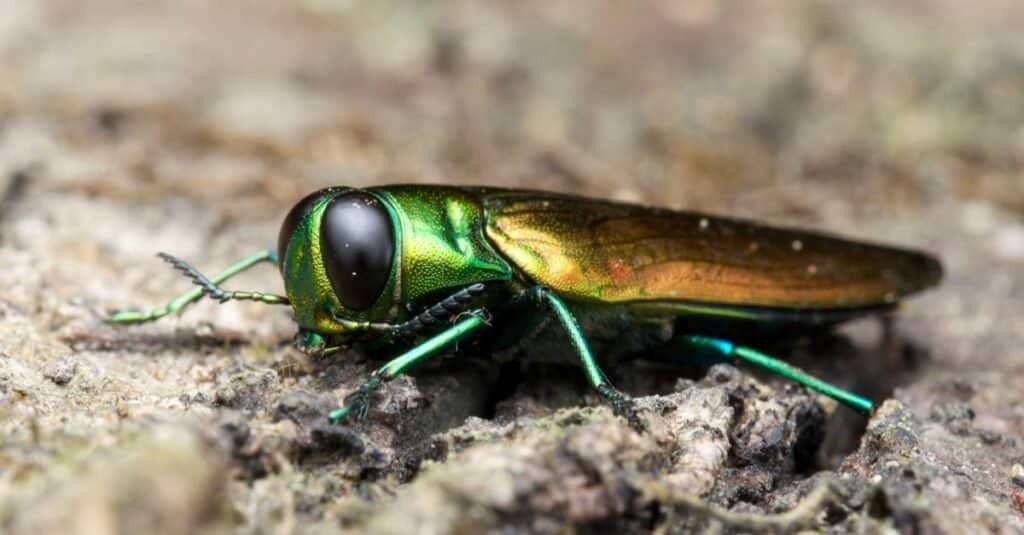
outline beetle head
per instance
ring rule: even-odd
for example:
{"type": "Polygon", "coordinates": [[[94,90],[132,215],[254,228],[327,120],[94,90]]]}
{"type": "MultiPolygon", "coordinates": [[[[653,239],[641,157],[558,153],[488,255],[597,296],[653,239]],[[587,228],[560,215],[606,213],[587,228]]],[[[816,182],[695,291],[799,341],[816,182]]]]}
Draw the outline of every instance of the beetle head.
{"type": "Polygon", "coordinates": [[[324,346],[325,336],[342,343],[359,334],[368,334],[358,326],[386,318],[394,302],[397,284],[397,263],[399,234],[393,210],[382,199],[370,192],[344,187],[332,187],[314,192],[297,203],[284,220],[278,240],[278,250],[285,287],[300,329],[298,344],[313,351],[324,346]]]}

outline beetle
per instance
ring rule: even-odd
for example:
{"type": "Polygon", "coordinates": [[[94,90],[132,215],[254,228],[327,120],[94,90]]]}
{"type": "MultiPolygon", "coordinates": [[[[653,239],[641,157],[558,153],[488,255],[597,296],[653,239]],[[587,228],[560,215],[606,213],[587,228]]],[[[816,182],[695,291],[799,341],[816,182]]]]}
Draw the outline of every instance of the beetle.
{"type": "Polygon", "coordinates": [[[253,253],[210,279],[179,258],[159,254],[192,279],[196,286],[159,309],[114,312],[108,320],[118,324],[144,323],[177,312],[206,295],[220,302],[239,299],[291,307],[299,328],[295,346],[309,355],[329,355],[352,343],[385,340],[408,348],[378,368],[329,416],[332,421],[365,417],[372,394],[385,382],[442,353],[454,343],[491,327],[491,339],[520,340],[553,317],[593,388],[637,428],[642,426],[630,396],[614,388],[600,367],[588,339],[598,333],[608,348],[640,332],[646,343],[662,343],[680,353],[707,354],[761,366],[829,396],[858,411],[871,412],[872,401],[817,379],[782,361],[740,343],[749,333],[801,331],[826,328],[854,318],[891,309],[903,298],[937,284],[943,276],[941,262],[926,253],[844,239],[823,233],[769,226],[744,220],[538,191],[433,185],[394,185],[359,189],[336,186],[316,191],[299,201],[284,218],[276,249],[253,253]],[[224,290],[220,285],[240,272],[263,262],[278,264],[287,295],[224,290]]]}

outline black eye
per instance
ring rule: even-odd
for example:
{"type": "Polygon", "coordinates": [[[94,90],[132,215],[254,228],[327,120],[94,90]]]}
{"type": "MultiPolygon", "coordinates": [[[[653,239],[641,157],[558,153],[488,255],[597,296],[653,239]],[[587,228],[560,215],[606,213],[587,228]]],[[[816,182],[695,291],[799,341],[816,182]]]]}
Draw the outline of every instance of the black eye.
{"type": "Polygon", "coordinates": [[[387,209],[379,200],[365,193],[355,192],[342,195],[332,200],[323,213],[320,231],[324,263],[335,293],[346,308],[360,310],[370,307],[381,295],[389,279],[395,248],[394,232],[387,209]]]}
{"type": "Polygon", "coordinates": [[[302,199],[291,209],[285,218],[279,233],[278,246],[279,263],[283,266],[290,241],[302,219],[306,216],[314,204],[319,200],[325,196],[336,192],[343,188],[332,187],[313,192],[302,199]]]}

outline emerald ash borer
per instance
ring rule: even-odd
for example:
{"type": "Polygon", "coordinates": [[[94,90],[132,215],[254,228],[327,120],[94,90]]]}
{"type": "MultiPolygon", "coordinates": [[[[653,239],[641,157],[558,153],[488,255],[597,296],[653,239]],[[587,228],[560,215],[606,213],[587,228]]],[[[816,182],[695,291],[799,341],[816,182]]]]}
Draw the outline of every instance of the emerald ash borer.
{"type": "Polygon", "coordinates": [[[864,413],[872,409],[871,401],[825,382],[741,343],[752,333],[817,329],[895,307],[902,298],[937,284],[943,275],[940,263],[928,254],[734,219],[536,191],[430,185],[398,185],[358,189],[331,186],[304,197],[284,218],[276,249],[259,252],[208,278],[178,258],[160,254],[191,278],[197,286],[157,310],[113,312],[109,321],[120,324],[143,323],[177,312],[206,295],[218,301],[243,300],[291,306],[298,328],[296,347],[311,355],[328,355],[354,342],[391,348],[392,355],[329,416],[334,421],[364,417],[373,393],[381,384],[442,353],[459,340],[473,338],[484,350],[501,351],[546,326],[564,331],[565,356],[577,360],[593,388],[634,425],[641,425],[630,397],[612,386],[598,364],[598,355],[621,348],[620,340],[641,340],[671,348],[677,358],[709,354],[766,368],[864,413]],[[277,264],[283,276],[286,295],[226,290],[219,286],[233,276],[264,261],[277,264]],[[601,340],[602,352],[591,351],[595,336],[601,340]]]}

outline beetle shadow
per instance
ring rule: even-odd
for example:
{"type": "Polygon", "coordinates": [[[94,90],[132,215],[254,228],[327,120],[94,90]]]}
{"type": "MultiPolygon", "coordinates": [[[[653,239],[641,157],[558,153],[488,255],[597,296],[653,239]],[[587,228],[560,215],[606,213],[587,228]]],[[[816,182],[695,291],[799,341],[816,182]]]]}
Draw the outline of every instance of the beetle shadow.
{"type": "MultiPolygon", "coordinates": [[[[912,337],[900,331],[897,319],[889,315],[858,320],[833,331],[819,333],[791,345],[788,352],[780,353],[791,363],[819,378],[871,399],[877,408],[885,400],[891,398],[897,389],[912,382],[930,360],[930,351],[912,337]]],[[[840,406],[828,421],[824,440],[817,457],[818,468],[835,468],[844,457],[858,448],[869,418],[840,406]]]]}
{"type": "MultiPolygon", "coordinates": [[[[242,332],[215,328],[207,324],[199,327],[179,327],[171,331],[147,332],[104,329],[72,330],[62,335],[62,340],[75,350],[102,351],[136,351],[151,352],[163,350],[200,349],[211,349],[249,345],[253,343],[253,338],[242,332]]],[[[268,342],[271,347],[286,346],[291,343],[291,339],[276,342],[272,341],[268,342]]]]}
{"type": "MultiPolygon", "coordinates": [[[[889,315],[856,319],[835,329],[824,329],[799,335],[747,339],[740,342],[794,365],[813,376],[872,400],[878,405],[893,394],[896,389],[912,382],[929,358],[929,351],[899,331],[898,324],[889,315]]],[[[674,390],[679,379],[701,380],[707,373],[711,362],[697,363],[687,361],[688,355],[679,355],[670,362],[659,356],[638,355],[637,359],[623,363],[611,369],[613,382],[634,395],[664,394],[674,390]]],[[[824,437],[816,452],[797,468],[804,474],[837,467],[844,457],[858,448],[869,418],[843,406],[838,406],[825,423],[824,437]]],[[[745,364],[736,364],[744,372],[777,389],[792,383],[769,371],[745,364]]]]}

